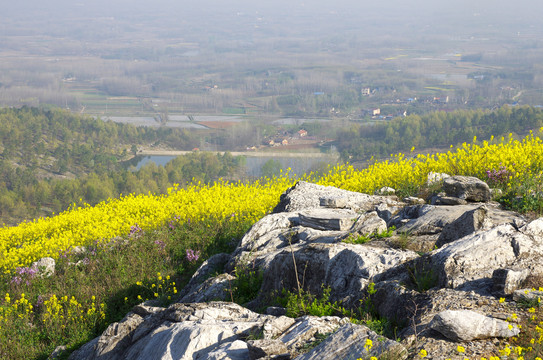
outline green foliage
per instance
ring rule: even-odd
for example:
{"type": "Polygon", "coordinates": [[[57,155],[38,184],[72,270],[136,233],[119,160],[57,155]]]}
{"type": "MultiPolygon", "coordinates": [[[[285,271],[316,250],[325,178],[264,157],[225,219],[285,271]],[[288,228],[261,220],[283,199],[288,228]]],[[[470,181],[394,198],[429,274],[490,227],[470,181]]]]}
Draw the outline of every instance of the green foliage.
{"type": "Polygon", "coordinates": [[[534,177],[531,177],[523,181],[516,180],[512,181],[513,185],[505,194],[498,199],[498,200],[505,208],[522,213],[532,213],[538,215],[543,215],[543,179],[541,173],[540,173],[534,177]]]}
{"type": "Polygon", "coordinates": [[[355,236],[357,235],[350,234],[348,237],[343,240],[343,242],[353,244],[364,244],[372,240],[372,236],[360,235],[355,236]]]}
{"type": "Polygon", "coordinates": [[[340,302],[330,302],[331,288],[322,286],[322,295],[318,296],[307,291],[293,292],[283,289],[279,296],[274,297],[274,304],[287,308],[287,316],[295,318],[305,315],[321,316],[335,316],[348,317],[353,323],[366,325],[372,330],[382,335],[388,336],[392,336],[396,328],[396,324],[385,318],[379,316],[370,297],[376,293],[375,284],[371,281],[366,288],[366,296],[360,302],[360,306],[354,309],[345,308],[340,302]]]}
{"type": "Polygon", "coordinates": [[[261,287],[263,278],[263,272],[255,268],[250,264],[236,266],[235,271],[235,279],[232,284],[232,295],[233,301],[241,305],[243,305],[256,298],[261,287]]]}
{"type": "Polygon", "coordinates": [[[121,320],[132,307],[148,299],[155,301],[155,305],[165,306],[177,299],[180,290],[203,260],[216,253],[232,251],[240,237],[248,230],[250,224],[228,220],[209,219],[205,221],[180,223],[175,218],[170,223],[152,231],[134,231],[130,236],[87,247],[81,251],[70,249],[62,254],[56,263],[56,274],[48,279],[22,274],[19,280],[2,274],[0,285],[0,316],[4,318],[0,322],[0,358],[11,359],[46,359],[58,345],[66,345],[68,350],[65,356],[86,342],[101,334],[110,323],[121,320]],[[6,303],[5,294],[9,294],[12,303],[23,295],[33,306],[34,311],[23,318],[5,316],[6,303]],[[52,295],[56,295],[64,310],[64,318],[56,317],[44,322],[46,312],[44,304],[52,295]],[[68,317],[72,295],[84,311],[84,320],[68,317]],[[187,257],[188,249],[200,251],[199,259],[191,262],[187,257]],[[94,315],[86,315],[93,302],[96,308],[94,315]],[[60,299],[67,295],[66,302],[60,299]]]}
{"type": "Polygon", "coordinates": [[[271,178],[279,176],[281,171],[282,167],[281,163],[277,160],[273,159],[270,159],[264,163],[261,169],[262,177],[267,178],[271,178]]]}
{"type": "Polygon", "coordinates": [[[281,298],[278,300],[287,308],[287,316],[295,318],[305,315],[310,315],[322,317],[323,316],[329,316],[341,313],[341,308],[337,302],[331,303],[329,299],[332,288],[323,286],[322,296],[318,297],[306,291],[302,290],[298,293],[284,291],[281,298]]]}
{"type": "Polygon", "coordinates": [[[421,293],[425,292],[433,287],[437,286],[439,278],[435,272],[434,272],[432,267],[426,267],[422,261],[407,267],[407,270],[412,284],[415,290],[421,293]]]}
{"type": "Polygon", "coordinates": [[[193,153],[176,158],[164,166],[157,166],[151,162],[137,171],[126,168],[133,162],[123,162],[128,148],[133,152],[142,144],[159,141],[178,148],[193,148],[198,143],[186,133],[175,129],[154,129],[129,126],[73,114],[59,109],[45,110],[24,107],[20,109],[0,109],[0,223],[15,224],[21,221],[64,211],[73,203],[94,205],[109,198],[115,198],[121,194],[164,193],[174,183],[184,185],[193,181],[205,183],[216,181],[220,178],[234,179],[244,170],[245,160],[241,157],[234,157],[230,154],[193,153]]]}
{"type": "Polygon", "coordinates": [[[392,226],[386,230],[382,232],[376,232],[374,235],[374,237],[380,239],[384,238],[388,238],[392,236],[394,231],[396,230],[396,226],[392,226]]]}
{"type": "Polygon", "coordinates": [[[342,241],[344,242],[354,244],[363,244],[368,242],[372,240],[373,239],[379,239],[388,238],[392,236],[396,228],[393,226],[382,232],[375,232],[371,234],[367,235],[357,235],[351,234],[346,238],[342,241]]]}

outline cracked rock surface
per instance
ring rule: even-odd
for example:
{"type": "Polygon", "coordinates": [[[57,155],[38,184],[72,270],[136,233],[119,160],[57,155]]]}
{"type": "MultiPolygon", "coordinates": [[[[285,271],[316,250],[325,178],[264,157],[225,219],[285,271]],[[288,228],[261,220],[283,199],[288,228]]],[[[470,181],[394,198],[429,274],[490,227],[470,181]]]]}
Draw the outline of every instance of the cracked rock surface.
{"type": "Polygon", "coordinates": [[[325,359],[385,356],[396,359],[416,359],[421,348],[426,349],[433,359],[449,359],[459,344],[466,348],[465,357],[496,354],[501,340],[518,334],[518,328],[506,322],[512,312],[523,313],[514,306],[516,302],[542,295],[523,289],[527,277],[542,276],[541,261],[543,257],[543,218],[528,222],[521,215],[501,209],[490,201],[488,185],[475,178],[442,176],[444,186],[444,200],[433,205],[421,203],[423,199],[400,201],[394,196],[361,194],[301,181],[283,194],[273,212],[254,224],[231,254],[219,254],[207,260],[180,293],[179,301],[166,308],[138,305],[121,321],[110,325],[102,335],[88,343],[72,354],[70,359],[325,359]],[[271,306],[270,300],[283,290],[298,292],[298,286],[318,297],[326,287],[330,289],[330,301],[357,312],[363,304],[370,304],[378,315],[400,325],[393,339],[378,335],[363,324],[352,324],[348,318],[303,316],[295,319],[284,316],[284,309],[271,306]],[[251,266],[263,274],[262,284],[255,299],[243,306],[228,302],[228,283],[234,280],[234,268],[240,265],[251,266]],[[397,228],[389,237],[378,237],[393,225],[397,228]],[[374,345],[371,349],[363,348],[368,338],[374,345]],[[270,314],[257,313],[267,307],[270,314]],[[507,297],[507,302],[499,302],[500,297],[507,297]]]}

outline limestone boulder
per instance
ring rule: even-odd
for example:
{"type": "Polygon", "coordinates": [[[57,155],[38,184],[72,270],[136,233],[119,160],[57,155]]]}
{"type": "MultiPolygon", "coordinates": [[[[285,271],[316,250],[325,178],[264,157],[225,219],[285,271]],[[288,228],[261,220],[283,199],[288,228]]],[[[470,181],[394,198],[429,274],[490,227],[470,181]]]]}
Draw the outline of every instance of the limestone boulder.
{"type": "Polygon", "coordinates": [[[178,301],[186,303],[192,302],[197,303],[212,301],[221,301],[230,299],[230,293],[229,291],[232,287],[231,283],[235,280],[235,277],[225,273],[206,280],[199,286],[190,291],[178,301]]]}
{"type": "Polygon", "coordinates": [[[395,194],[396,190],[393,188],[386,186],[379,189],[374,192],[375,195],[391,195],[395,194]]]}
{"type": "Polygon", "coordinates": [[[31,263],[31,268],[33,268],[37,270],[37,276],[43,277],[45,278],[53,276],[55,273],[56,263],[54,259],[50,257],[44,257],[35,262],[31,263]]]}
{"type": "Polygon", "coordinates": [[[196,271],[191,278],[188,284],[180,291],[179,298],[181,299],[190,293],[197,291],[198,289],[204,281],[211,277],[212,274],[217,273],[222,273],[226,264],[230,259],[230,255],[225,253],[221,253],[212,256],[203,263],[196,271]]]}
{"type": "Polygon", "coordinates": [[[505,321],[486,316],[470,310],[447,310],[435,315],[430,325],[432,329],[440,333],[451,340],[459,342],[499,337],[503,337],[507,338],[518,335],[520,332],[519,328],[515,325],[505,321]]]}
{"type": "Polygon", "coordinates": [[[491,200],[491,194],[489,186],[483,181],[475,177],[465,176],[454,176],[443,179],[443,190],[448,196],[457,198],[472,202],[487,202],[491,200]]]}
{"type": "Polygon", "coordinates": [[[227,359],[248,359],[248,346],[238,340],[244,339],[254,333],[260,333],[266,320],[276,319],[272,316],[257,314],[236,304],[220,302],[186,304],[176,303],[167,308],[156,311],[150,308],[139,309],[138,311],[152,311],[149,315],[143,317],[133,312],[120,322],[110,325],[102,335],[71,355],[69,359],[109,359],[185,359],[204,358],[227,359]]]}
{"type": "Polygon", "coordinates": [[[515,290],[519,289],[530,274],[530,271],[526,269],[495,269],[492,274],[492,278],[493,286],[492,291],[500,296],[505,296],[513,294],[515,290]]]}
{"type": "Polygon", "coordinates": [[[433,186],[433,185],[442,183],[444,179],[448,178],[451,176],[449,174],[443,173],[429,172],[427,176],[427,180],[426,182],[427,186],[433,186]]]}
{"type": "Polygon", "coordinates": [[[304,316],[297,319],[296,323],[280,336],[277,339],[284,343],[291,354],[299,352],[307,342],[308,343],[317,333],[322,335],[331,333],[337,330],[340,326],[349,322],[348,318],[341,318],[333,316],[318,317],[312,316],[304,316]]]}
{"type": "Polygon", "coordinates": [[[511,224],[516,227],[526,224],[524,218],[510,211],[505,211],[493,206],[482,205],[466,211],[455,220],[446,224],[443,228],[436,244],[439,247],[473,233],[479,230],[488,230],[498,225],[507,224],[511,224]]]}
{"type": "Polygon", "coordinates": [[[318,208],[316,209],[304,210],[299,212],[299,225],[319,230],[346,231],[350,229],[356,221],[359,216],[356,212],[348,209],[322,209],[318,208]]]}
{"type": "Polygon", "coordinates": [[[328,207],[347,208],[359,212],[365,212],[375,210],[377,206],[382,205],[389,207],[393,212],[399,210],[404,204],[386,196],[371,195],[344,190],[329,186],[326,186],[300,181],[281,195],[279,203],[274,209],[274,213],[301,211],[307,209],[313,209],[321,207],[328,207]]]}
{"type": "Polygon", "coordinates": [[[286,345],[282,341],[274,339],[260,339],[258,340],[251,340],[247,341],[247,344],[249,352],[249,359],[260,359],[262,358],[280,355],[290,355],[286,345]]]}
{"type": "Polygon", "coordinates": [[[403,208],[398,215],[391,221],[389,225],[394,225],[401,232],[407,233],[413,236],[432,234],[440,234],[446,226],[452,223],[466,213],[477,209],[478,205],[441,206],[430,205],[416,205],[403,208]]]}
{"type": "Polygon", "coordinates": [[[351,229],[351,233],[361,234],[367,236],[373,234],[377,234],[382,233],[387,230],[387,223],[383,218],[378,215],[377,211],[373,211],[361,215],[357,218],[351,229]]]}
{"type": "Polygon", "coordinates": [[[285,289],[293,290],[297,289],[297,281],[304,285],[304,289],[314,294],[321,294],[323,286],[329,286],[332,290],[333,300],[340,300],[347,304],[355,305],[363,295],[363,291],[370,281],[385,280],[381,274],[385,274],[389,270],[419,256],[414,251],[400,250],[372,244],[357,245],[344,243],[336,243],[334,244],[310,244],[303,246],[294,246],[275,255],[271,262],[264,270],[263,284],[261,290],[264,297],[268,294],[285,289]]]}
{"type": "Polygon", "coordinates": [[[246,360],[250,357],[248,345],[247,343],[241,340],[234,340],[236,341],[224,343],[214,350],[208,353],[206,357],[207,360],[246,360]]]}
{"type": "Polygon", "coordinates": [[[137,314],[131,313],[126,316],[122,321],[110,325],[97,340],[96,346],[93,351],[97,359],[114,359],[120,356],[130,345],[132,341],[132,336],[140,325],[143,323],[144,319],[137,314]]]}
{"type": "Polygon", "coordinates": [[[530,236],[518,231],[510,224],[503,224],[489,230],[475,233],[448,244],[432,253],[430,259],[433,271],[437,273],[441,286],[456,288],[464,284],[472,282],[475,287],[479,281],[491,281],[493,271],[497,269],[516,267],[530,269],[538,269],[537,264],[543,255],[543,238],[530,236]]]}
{"type": "Polygon", "coordinates": [[[165,322],[156,328],[145,337],[135,343],[123,354],[123,358],[130,359],[180,359],[187,360],[197,358],[206,358],[210,352],[216,352],[218,348],[226,344],[235,342],[243,334],[248,335],[251,329],[257,325],[256,323],[236,321],[235,323],[213,320],[199,322],[191,321],[175,323],[165,322]]]}

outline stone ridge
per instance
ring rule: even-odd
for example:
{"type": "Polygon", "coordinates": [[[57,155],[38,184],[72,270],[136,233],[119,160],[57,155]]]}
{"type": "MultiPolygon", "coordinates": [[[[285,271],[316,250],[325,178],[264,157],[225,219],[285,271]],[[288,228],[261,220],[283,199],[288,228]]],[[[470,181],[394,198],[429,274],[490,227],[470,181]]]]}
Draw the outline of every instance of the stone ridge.
{"type": "Polygon", "coordinates": [[[165,309],[139,304],[122,321],[110,325],[101,336],[89,342],[70,356],[71,360],[96,359],[320,359],[386,357],[390,359],[415,359],[423,348],[435,359],[448,359],[460,343],[465,349],[467,358],[498,353],[496,338],[508,338],[519,333],[517,326],[503,321],[513,312],[523,315],[514,305],[519,297],[540,296],[530,291],[519,291],[529,276],[543,276],[541,262],[543,255],[543,218],[528,222],[521,215],[500,209],[499,205],[491,202],[487,185],[474,178],[442,175],[445,191],[426,204],[423,199],[411,198],[400,201],[394,196],[366,195],[300,181],[283,194],[273,213],[256,222],[242,239],[233,254],[220,254],[206,260],[182,292],[179,301],[165,309]],[[303,316],[296,319],[285,317],[285,309],[269,307],[265,315],[254,312],[269,305],[269,298],[283,290],[297,291],[298,286],[316,295],[322,294],[323,286],[330,289],[330,300],[348,308],[357,309],[361,303],[369,300],[379,315],[402,325],[395,339],[387,339],[363,325],[352,324],[347,318],[303,316]],[[228,288],[235,266],[250,264],[263,272],[263,281],[257,297],[244,307],[229,302],[228,288]],[[368,239],[392,226],[396,228],[391,237],[368,239]],[[210,278],[219,266],[225,273],[210,278]],[[309,351],[318,337],[327,338],[309,351]],[[370,283],[374,290],[368,293],[370,283]]]}

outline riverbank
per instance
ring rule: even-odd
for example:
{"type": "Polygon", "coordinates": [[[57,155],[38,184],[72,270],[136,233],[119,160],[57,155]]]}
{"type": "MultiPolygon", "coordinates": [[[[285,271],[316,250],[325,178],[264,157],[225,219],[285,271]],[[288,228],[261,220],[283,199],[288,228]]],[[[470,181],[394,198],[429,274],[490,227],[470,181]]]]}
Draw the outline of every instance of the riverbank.
{"type": "MultiPolygon", "coordinates": [[[[332,158],[339,159],[339,154],[336,153],[334,154],[315,152],[272,152],[246,151],[244,152],[228,152],[233,156],[261,157],[278,157],[301,158],[332,158]]],[[[186,155],[192,153],[192,151],[185,151],[163,150],[143,150],[138,152],[138,155],[143,156],[177,156],[186,155]]],[[[226,152],[222,151],[215,152],[222,155],[226,152]]]]}

